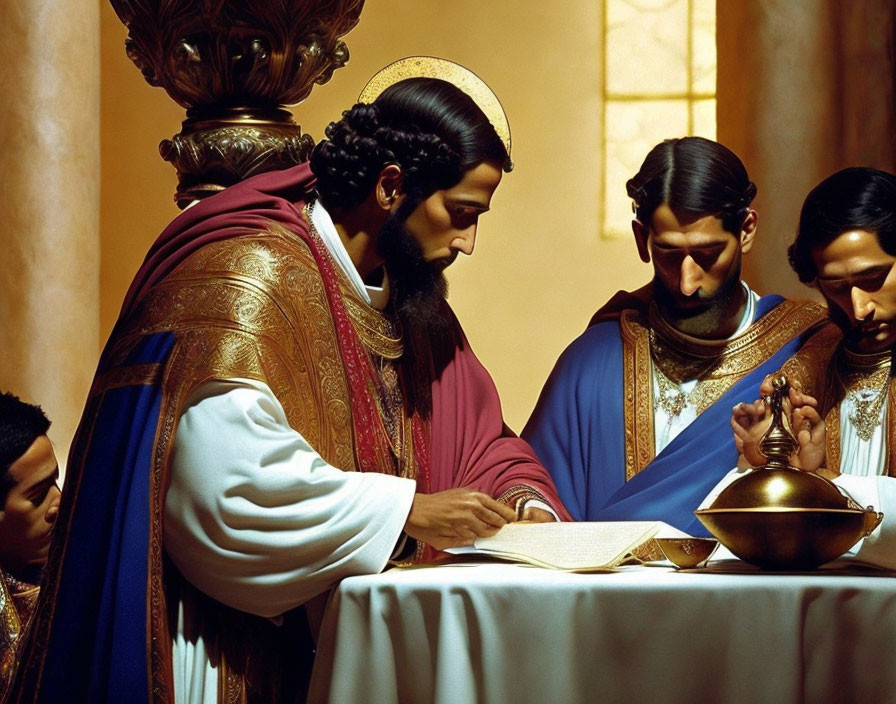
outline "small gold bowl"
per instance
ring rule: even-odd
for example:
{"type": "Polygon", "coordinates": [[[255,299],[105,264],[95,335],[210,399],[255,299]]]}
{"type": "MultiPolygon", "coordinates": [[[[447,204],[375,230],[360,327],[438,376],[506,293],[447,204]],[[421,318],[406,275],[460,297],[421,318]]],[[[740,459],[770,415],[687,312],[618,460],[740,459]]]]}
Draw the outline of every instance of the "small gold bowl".
{"type": "Polygon", "coordinates": [[[656,541],[666,558],[679,568],[694,568],[699,566],[711,557],[720,542],[712,538],[655,538],[656,541]]]}

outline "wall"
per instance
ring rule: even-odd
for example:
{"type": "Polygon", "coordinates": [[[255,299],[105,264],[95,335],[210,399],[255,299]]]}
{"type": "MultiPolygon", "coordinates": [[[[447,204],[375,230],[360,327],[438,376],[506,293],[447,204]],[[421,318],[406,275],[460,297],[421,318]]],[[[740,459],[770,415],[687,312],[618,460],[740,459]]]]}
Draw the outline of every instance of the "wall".
{"type": "MultiPolygon", "coordinates": [[[[597,232],[599,94],[601,87],[599,4],[593,0],[569,0],[560,12],[547,3],[524,0],[515,3],[456,0],[449,4],[433,1],[370,0],[362,14],[360,24],[346,38],[351,54],[350,63],[295,110],[296,120],[318,140],[325,126],[353,103],[369,76],[391,61],[410,54],[432,54],[455,60],[477,71],[500,96],[511,122],[515,171],[506,175],[493,201],[493,210],[482,219],[474,257],[459,259],[449,271],[451,301],[475,350],[496,379],[509,425],[520,431],[558,354],[584,328],[593,310],[617,289],[637,287],[650,277],[630,240],[602,241],[597,232]]],[[[171,198],[176,182],[175,171],[158,157],[156,143],[178,131],[183,112],[159,89],[149,88],[125,56],[122,45],[126,32],[103,2],[102,325],[104,338],[112,326],[127,285],[151,242],[177,212],[171,198]]]]}
{"type": "Polygon", "coordinates": [[[0,390],[16,394],[24,401],[41,405],[52,422],[49,434],[62,468],[95,370],[99,332],[99,125],[99,9],[95,0],[18,0],[0,4],[0,91],[6,100],[0,105],[0,210],[3,214],[0,269],[0,390]]]}
{"type": "Polygon", "coordinates": [[[815,291],[801,284],[787,263],[787,248],[794,238],[804,197],[819,181],[843,167],[861,165],[893,171],[896,166],[896,63],[893,52],[895,3],[891,0],[800,0],[743,0],[733,3],[719,1],[717,33],[718,55],[718,139],[740,154],[759,189],[755,204],[759,214],[758,236],[754,248],[744,261],[744,277],[760,292],[821,299],[815,291]]]}

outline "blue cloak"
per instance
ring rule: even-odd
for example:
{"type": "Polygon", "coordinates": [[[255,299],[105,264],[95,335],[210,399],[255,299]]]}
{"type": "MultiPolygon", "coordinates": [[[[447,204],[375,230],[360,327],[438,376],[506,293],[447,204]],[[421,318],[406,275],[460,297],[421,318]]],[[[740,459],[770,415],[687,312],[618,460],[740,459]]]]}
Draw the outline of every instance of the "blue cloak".
{"type": "MultiPolygon", "coordinates": [[[[523,434],[550,472],[560,496],[575,521],[661,520],[696,537],[709,534],[692,513],[720,479],[737,464],[738,457],[729,423],[734,404],[756,400],[763,377],[778,370],[817,329],[821,308],[812,325],[804,326],[779,349],[733,384],[713,405],[704,411],[641,471],[626,482],[626,431],[624,419],[625,398],[622,343],[619,320],[609,320],[592,325],[563,352],[548,380],[523,434]]],[[[785,301],[781,296],[763,296],[757,306],[757,319],[765,316],[785,301]]]]}

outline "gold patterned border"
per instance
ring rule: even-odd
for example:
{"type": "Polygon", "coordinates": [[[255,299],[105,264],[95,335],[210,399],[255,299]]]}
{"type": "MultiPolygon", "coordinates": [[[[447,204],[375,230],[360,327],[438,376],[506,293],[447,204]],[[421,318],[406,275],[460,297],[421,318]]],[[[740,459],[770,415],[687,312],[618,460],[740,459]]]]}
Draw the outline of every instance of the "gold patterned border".
{"type": "Polygon", "coordinates": [[[649,329],[635,310],[625,310],[620,317],[620,331],[622,342],[623,372],[623,389],[625,445],[625,473],[627,482],[645,468],[654,457],[655,449],[653,394],[651,371],[649,329]]]}
{"type": "Polygon", "coordinates": [[[826,447],[826,466],[832,468],[836,468],[840,466],[841,453],[840,440],[841,425],[840,424],[840,405],[838,402],[825,417],[826,447]]]}
{"type": "Polygon", "coordinates": [[[100,375],[95,380],[91,392],[91,396],[103,394],[112,389],[141,385],[153,385],[160,380],[163,369],[161,364],[155,363],[148,363],[114,368],[100,375]]]}
{"type": "Polygon", "coordinates": [[[892,477],[896,477],[896,453],[893,452],[892,448],[896,447],[896,414],[896,384],[896,377],[891,377],[889,388],[889,394],[887,406],[887,414],[885,420],[888,426],[886,436],[887,440],[885,448],[887,455],[886,459],[887,475],[892,477]]]}
{"type": "Polygon", "coordinates": [[[532,500],[538,500],[551,507],[551,502],[539,492],[532,487],[527,485],[516,485],[503,492],[497,499],[500,502],[513,507],[516,511],[518,520],[521,519],[525,502],[532,500]]]}

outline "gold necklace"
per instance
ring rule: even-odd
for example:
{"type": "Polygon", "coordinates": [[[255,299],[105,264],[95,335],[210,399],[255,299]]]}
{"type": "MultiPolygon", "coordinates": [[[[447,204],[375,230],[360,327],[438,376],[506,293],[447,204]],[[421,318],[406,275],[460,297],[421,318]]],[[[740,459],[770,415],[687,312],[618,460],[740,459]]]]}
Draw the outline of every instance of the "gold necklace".
{"type": "Polygon", "coordinates": [[[658,388],[658,395],[657,402],[667,415],[673,417],[678,417],[688,404],[688,399],[689,395],[684,392],[680,385],[673,382],[665,375],[659,366],[654,362],[653,366],[654,370],[654,376],[656,380],[658,388]]]}
{"type": "Polygon", "coordinates": [[[891,355],[889,351],[873,355],[860,355],[844,349],[843,362],[846,368],[842,370],[838,364],[837,373],[846,392],[844,397],[851,402],[853,410],[849,416],[859,438],[866,442],[870,440],[876,429],[882,423],[884,402],[888,399],[891,365],[891,355]]]}
{"type": "Polygon", "coordinates": [[[701,407],[705,400],[703,379],[717,363],[717,359],[711,357],[703,359],[685,356],[661,340],[653,326],[649,331],[649,341],[652,364],[658,391],[656,401],[669,417],[677,418],[688,405],[696,405],[699,412],[703,410],[701,407]],[[697,384],[686,394],[681,385],[690,380],[697,380],[697,384]],[[681,380],[674,382],[672,375],[681,380]]]}

